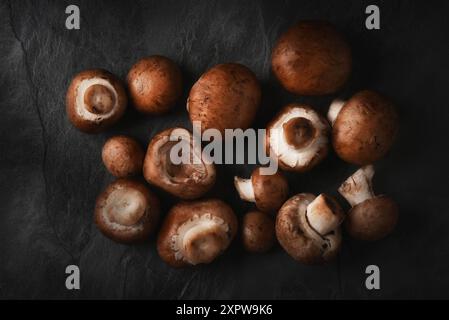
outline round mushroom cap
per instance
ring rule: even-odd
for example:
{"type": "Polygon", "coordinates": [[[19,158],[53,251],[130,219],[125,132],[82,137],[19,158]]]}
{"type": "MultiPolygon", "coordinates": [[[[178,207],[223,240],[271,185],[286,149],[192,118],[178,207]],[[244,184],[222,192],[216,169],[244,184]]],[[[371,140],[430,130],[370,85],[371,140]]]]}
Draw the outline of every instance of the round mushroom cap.
{"type": "Polygon", "coordinates": [[[397,204],[390,198],[386,196],[378,196],[367,200],[353,207],[347,215],[345,226],[349,234],[353,237],[360,240],[373,241],[381,239],[390,234],[394,229],[397,223],[399,216],[399,210],[397,204]]]}
{"type": "Polygon", "coordinates": [[[352,66],[352,60],[350,47],[344,38],[330,23],[323,21],[302,21],[292,27],[280,36],[272,51],[272,68],[275,75],[285,89],[295,94],[302,95],[322,95],[334,93],[342,87],[349,77],[352,66]]]}
{"type": "Polygon", "coordinates": [[[161,56],[150,56],[139,60],[129,71],[127,78],[129,93],[133,104],[138,111],[149,114],[160,114],[170,110],[182,94],[182,76],[179,68],[171,59],[161,56]]]}
{"type": "Polygon", "coordinates": [[[329,134],[330,128],[328,122],[324,117],[308,106],[297,104],[290,104],[283,108],[273,120],[267,125],[266,142],[266,151],[272,157],[277,159],[280,167],[285,171],[304,172],[310,170],[322,161],[328,155],[329,134]]]}
{"type": "Polygon", "coordinates": [[[252,71],[245,66],[234,63],[229,63],[225,64],[220,64],[213,67],[201,76],[191,89],[187,103],[187,108],[191,121],[201,121],[201,127],[202,131],[213,128],[219,130],[223,136],[225,129],[234,129],[238,128],[245,129],[249,127],[254,119],[261,100],[261,90],[256,77],[252,71]]]}
{"type": "Polygon", "coordinates": [[[253,172],[251,176],[252,183],[254,191],[255,201],[257,208],[261,211],[271,213],[278,210],[286,200],[288,196],[288,184],[287,180],[283,174],[279,171],[272,175],[260,175],[260,168],[256,168],[253,172]]]}
{"type": "MultiPolygon", "coordinates": [[[[280,244],[289,255],[299,262],[310,265],[321,264],[333,259],[338,254],[341,244],[341,232],[338,226],[331,231],[325,234],[321,234],[314,229],[309,223],[307,215],[308,206],[316,199],[315,195],[307,193],[302,193],[294,196],[285,202],[279,211],[277,216],[275,229],[277,238],[280,244]]],[[[336,210],[336,216],[340,215],[341,209],[335,201],[332,205],[333,210],[336,210]]]]}
{"type": "Polygon", "coordinates": [[[133,176],[141,173],[143,164],[144,152],[139,143],[135,140],[126,136],[113,136],[107,140],[102,150],[102,159],[104,164],[110,173],[115,176],[121,178],[133,176]]]}
{"type": "Polygon", "coordinates": [[[333,125],[332,140],[335,151],[339,157],[347,162],[359,165],[364,165],[372,163],[383,157],[388,152],[392,145],[396,136],[398,129],[398,117],[392,102],[375,92],[366,90],[356,94],[349,100],[344,105],[338,114],[333,125]]]}
{"type": "Polygon", "coordinates": [[[165,262],[174,267],[182,267],[204,263],[210,263],[221,254],[225,251],[235,236],[238,226],[237,219],[233,211],[227,204],[220,200],[216,199],[210,199],[191,202],[182,202],[172,207],[165,219],[159,233],[157,243],[157,249],[160,256],[165,262]]]}
{"type": "Polygon", "coordinates": [[[216,177],[216,173],[214,164],[202,155],[201,149],[195,148],[193,144],[193,136],[191,132],[183,128],[171,128],[163,131],[158,134],[150,141],[144,161],[143,170],[144,178],[150,183],[182,199],[193,199],[201,197],[213,187],[216,177]],[[186,161],[178,164],[172,158],[174,152],[178,157],[181,152],[182,156],[186,156],[186,161]],[[188,149],[187,153],[183,151],[188,149]]]}
{"type": "Polygon", "coordinates": [[[246,250],[250,252],[261,253],[265,252],[271,249],[275,242],[275,227],[274,222],[267,214],[257,211],[251,211],[243,216],[242,229],[242,237],[243,245],[246,250]]]}
{"type": "Polygon", "coordinates": [[[66,111],[69,119],[76,128],[87,133],[97,133],[103,131],[118,121],[122,116],[126,110],[127,100],[125,90],[121,82],[112,74],[105,70],[97,69],[83,71],[77,74],[72,80],[67,91],[66,98],[66,111]]]}
{"type": "Polygon", "coordinates": [[[107,187],[97,198],[94,217],[95,222],[99,230],[106,236],[117,242],[128,243],[146,240],[155,228],[159,219],[160,209],[159,202],[155,195],[143,184],[137,181],[126,179],[118,179],[107,187]]]}

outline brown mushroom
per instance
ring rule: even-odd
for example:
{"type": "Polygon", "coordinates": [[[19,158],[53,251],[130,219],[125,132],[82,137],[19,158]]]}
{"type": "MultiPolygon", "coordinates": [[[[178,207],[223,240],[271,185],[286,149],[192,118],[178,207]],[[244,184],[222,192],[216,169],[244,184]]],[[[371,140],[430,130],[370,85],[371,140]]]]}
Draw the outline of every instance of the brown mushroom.
{"type": "Polygon", "coordinates": [[[324,194],[317,196],[307,193],[300,193],[286,201],[279,211],[276,220],[276,235],[279,242],[286,252],[296,260],[306,264],[321,264],[334,258],[339,251],[341,243],[341,238],[340,225],[344,218],[344,214],[338,203],[332,198],[324,194]]]}
{"type": "Polygon", "coordinates": [[[269,216],[264,213],[257,211],[251,211],[246,214],[243,218],[242,227],[242,240],[244,248],[249,252],[260,253],[266,252],[272,248],[275,242],[275,225],[273,220],[269,216]]]}
{"type": "Polygon", "coordinates": [[[290,171],[303,172],[311,169],[323,160],[326,156],[328,152],[328,134],[330,129],[326,119],[311,108],[307,106],[296,104],[290,104],[283,108],[279,114],[270,122],[267,128],[266,139],[266,143],[267,151],[271,157],[277,159],[279,165],[282,169],[290,171]]]}
{"type": "Polygon", "coordinates": [[[250,202],[254,202],[259,210],[269,213],[276,211],[279,209],[287,198],[288,194],[288,182],[282,173],[278,172],[272,175],[262,175],[260,172],[260,168],[256,168],[249,179],[245,179],[237,177],[234,177],[234,183],[241,199],[250,202]]]}
{"type": "Polygon", "coordinates": [[[190,265],[206,264],[211,262],[226,250],[236,234],[238,224],[237,219],[233,211],[227,204],[220,200],[215,199],[190,202],[182,202],[174,206],[170,211],[164,221],[158,236],[157,249],[160,256],[165,262],[174,267],[182,267],[190,265]]]}
{"type": "Polygon", "coordinates": [[[139,174],[142,172],[144,153],[143,149],[137,141],[127,136],[113,136],[107,140],[102,150],[102,159],[104,164],[110,173],[115,176],[121,178],[128,177],[139,174]]]}
{"type": "Polygon", "coordinates": [[[214,164],[203,156],[200,148],[194,146],[192,133],[186,129],[182,128],[171,128],[163,131],[155,136],[151,141],[148,147],[143,166],[143,174],[146,180],[150,183],[182,199],[193,199],[198,198],[211,189],[215,182],[216,174],[214,164]],[[185,158],[175,161],[174,157],[180,155],[185,158]]]}
{"type": "Polygon", "coordinates": [[[151,56],[139,60],[130,70],[127,77],[127,81],[129,90],[130,98],[134,106],[138,111],[149,114],[160,114],[169,111],[180,97],[182,93],[182,76],[179,68],[171,59],[161,56],[151,56]]]}
{"type": "Polygon", "coordinates": [[[145,240],[155,228],[158,221],[160,210],[159,202],[155,195],[143,184],[137,181],[126,179],[118,179],[107,187],[97,198],[94,217],[95,222],[100,231],[105,235],[115,241],[125,243],[135,242],[145,240]]]}
{"type": "Polygon", "coordinates": [[[66,94],[66,111],[69,119],[74,126],[80,130],[87,133],[99,133],[115,123],[121,118],[125,111],[127,103],[127,99],[125,91],[122,84],[114,75],[107,71],[100,69],[95,69],[91,70],[86,70],[79,73],[72,80],[66,94]]]}
{"type": "Polygon", "coordinates": [[[398,128],[398,117],[392,102],[375,92],[366,90],[357,93],[352,98],[345,102],[340,100],[335,100],[331,105],[328,114],[328,118],[332,125],[332,141],[335,151],[340,158],[350,163],[361,165],[365,165],[373,163],[383,157],[390,149],[394,141],[398,128]]]}
{"type": "Polygon", "coordinates": [[[200,121],[202,130],[214,128],[219,130],[223,136],[226,128],[233,129],[239,128],[244,129],[248,128],[254,120],[261,98],[261,90],[256,77],[252,71],[243,65],[234,63],[216,65],[201,76],[191,89],[187,103],[187,108],[192,122],[196,121],[200,121]]]}
{"type": "Polygon", "coordinates": [[[322,95],[334,93],[342,87],[349,77],[352,66],[351,50],[344,38],[330,23],[322,21],[302,21],[292,27],[280,36],[272,51],[272,68],[275,75],[285,89],[295,94],[302,95],[322,95]]]}
{"type": "Polygon", "coordinates": [[[375,171],[373,165],[369,165],[359,169],[342,184],[338,191],[350,204],[353,208],[348,212],[345,224],[346,229],[351,236],[361,240],[372,241],[381,239],[385,237],[393,231],[397,223],[399,215],[399,210],[397,204],[390,198],[384,195],[375,196],[372,187],[372,180],[375,171]]]}

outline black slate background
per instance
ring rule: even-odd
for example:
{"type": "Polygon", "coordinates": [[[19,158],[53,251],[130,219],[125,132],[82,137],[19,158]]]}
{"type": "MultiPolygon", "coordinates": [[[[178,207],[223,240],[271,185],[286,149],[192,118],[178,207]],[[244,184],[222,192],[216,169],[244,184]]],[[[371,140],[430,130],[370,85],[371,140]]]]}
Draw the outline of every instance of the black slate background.
{"type": "MultiPolygon", "coordinates": [[[[449,116],[447,97],[449,2],[401,1],[65,1],[2,1],[0,9],[0,298],[249,298],[322,299],[349,298],[449,298],[449,223],[447,174],[445,168],[449,159],[446,140],[449,116]],[[389,96],[396,102],[401,118],[400,136],[392,152],[376,165],[375,189],[380,193],[387,193],[396,199],[401,209],[400,223],[393,235],[377,243],[360,243],[345,236],[343,249],[337,260],[325,266],[309,267],[298,264],[278,247],[265,255],[247,255],[236,241],[225,255],[210,265],[181,270],[172,269],[161,261],[155,250],[154,238],[143,244],[134,246],[119,245],[103,237],[91,222],[96,195],[113,179],[102,166],[100,152],[103,143],[109,136],[119,133],[133,135],[145,145],[155,133],[167,127],[189,124],[185,106],[185,99],[192,84],[208,67],[221,62],[240,62],[254,70],[263,85],[263,102],[254,127],[262,128],[280,107],[292,101],[309,103],[324,112],[334,96],[309,98],[290,95],[283,90],[270,73],[270,50],[277,36],[290,25],[301,19],[324,19],[332,21],[345,33],[353,48],[354,68],[351,80],[339,95],[347,97],[359,89],[372,88],[389,96]],[[129,108],[124,120],[111,130],[99,135],[86,135],[73,128],[65,117],[64,93],[72,76],[85,68],[104,68],[124,78],[130,66],[140,58],[152,54],[163,54],[175,60],[182,66],[185,82],[185,94],[173,113],[159,117],[144,117],[129,108]],[[365,6],[376,3],[381,8],[381,30],[369,31],[364,28],[365,6]],[[381,290],[369,291],[364,288],[365,266],[377,264],[381,271],[381,290]],[[81,31],[65,30],[65,7],[70,4],[78,4],[81,11],[81,31]],[[81,290],[70,291],[65,288],[65,266],[77,264],[81,271],[81,290]]],[[[288,174],[292,192],[327,192],[338,197],[336,188],[356,168],[342,162],[332,154],[313,172],[300,175],[288,174]]],[[[252,166],[219,166],[219,181],[211,196],[218,196],[228,201],[240,216],[252,206],[240,202],[234,191],[231,177],[236,174],[249,175],[252,166]]],[[[157,191],[164,203],[164,213],[174,203],[175,199],[157,191]]]]}

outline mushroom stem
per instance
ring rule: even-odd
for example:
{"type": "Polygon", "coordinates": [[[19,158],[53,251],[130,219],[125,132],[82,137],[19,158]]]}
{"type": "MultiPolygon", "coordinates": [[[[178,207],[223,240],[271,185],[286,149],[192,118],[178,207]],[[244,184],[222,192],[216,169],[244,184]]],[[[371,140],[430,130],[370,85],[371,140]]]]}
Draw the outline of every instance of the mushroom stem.
{"type": "Polygon", "coordinates": [[[340,225],[343,220],[343,215],[341,211],[336,206],[333,200],[327,196],[323,194],[321,194],[312,201],[307,207],[306,211],[306,215],[309,225],[317,232],[321,235],[325,235],[336,229],[340,225]]]}
{"type": "Polygon", "coordinates": [[[373,165],[368,165],[363,167],[358,170],[351,176],[345,181],[341,185],[338,190],[341,195],[349,202],[352,207],[356,205],[374,197],[374,193],[372,189],[372,179],[374,175],[375,171],[373,165]]]}
{"type": "Polygon", "coordinates": [[[346,101],[340,99],[337,99],[333,100],[329,108],[329,110],[327,116],[328,119],[331,124],[332,125],[333,125],[336,119],[342,108],[346,102],[346,101]]]}
{"type": "Polygon", "coordinates": [[[113,191],[110,196],[110,203],[106,207],[106,211],[111,221],[126,226],[131,226],[137,224],[142,217],[145,213],[146,207],[146,200],[144,196],[137,191],[133,190],[119,189],[120,190],[113,191]]]}
{"type": "Polygon", "coordinates": [[[226,236],[229,227],[223,219],[208,214],[201,216],[195,216],[190,220],[181,225],[178,229],[178,233],[173,239],[174,250],[178,253],[176,259],[183,259],[193,265],[204,263],[209,263],[217,257],[227,246],[229,241],[226,236]]]}
{"type": "Polygon", "coordinates": [[[237,177],[234,177],[234,184],[238,192],[241,199],[250,202],[255,202],[255,197],[254,190],[251,177],[250,179],[245,179],[237,177]]]}
{"type": "Polygon", "coordinates": [[[187,261],[194,265],[202,263],[209,263],[217,257],[223,249],[223,245],[226,241],[220,231],[218,226],[198,226],[195,230],[190,230],[185,234],[183,242],[184,247],[183,250],[185,258],[187,261]]]}

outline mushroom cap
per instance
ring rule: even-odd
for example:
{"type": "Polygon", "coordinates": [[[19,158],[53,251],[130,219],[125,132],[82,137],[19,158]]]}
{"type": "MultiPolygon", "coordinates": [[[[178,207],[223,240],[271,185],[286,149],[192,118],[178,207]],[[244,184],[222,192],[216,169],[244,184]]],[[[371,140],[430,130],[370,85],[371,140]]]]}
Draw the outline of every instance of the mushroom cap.
{"type": "Polygon", "coordinates": [[[359,165],[364,165],[372,163],[381,158],[388,152],[394,141],[398,128],[398,116],[392,103],[384,97],[373,91],[366,90],[357,93],[349,100],[343,106],[337,116],[333,125],[332,136],[332,140],[335,151],[339,157],[347,162],[359,165]]]}
{"type": "Polygon", "coordinates": [[[137,141],[129,137],[121,135],[122,136],[114,136],[108,139],[102,149],[102,159],[105,166],[111,174],[117,177],[128,177],[139,174],[142,172],[144,153],[143,149],[137,141]]]}
{"type": "Polygon", "coordinates": [[[322,95],[334,93],[342,87],[349,77],[352,66],[352,60],[350,47],[342,35],[330,23],[323,21],[302,21],[292,27],[282,34],[275,45],[272,52],[272,68],[274,73],[285,89],[295,94],[302,95],[322,95]]]}
{"type": "Polygon", "coordinates": [[[283,174],[279,171],[272,175],[260,175],[260,168],[256,168],[253,172],[251,176],[252,183],[254,190],[255,199],[255,203],[257,207],[260,211],[267,212],[272,212],[278,210],[286,200],[288,196],[288,184],[287,180],[283,174]]]}
{"type": "Polygon", "coordinates": [[[120,81],[112,74],[105,70],[97,69],[83,71],[77,74],[72,80],[66,94],[66,111],[69,119],[74,126],[80,130],[87,133],[97,133],[102,131],[114,124],[120,119],[126,110],[127,100],[125,89],[120,81]]]}
{"type": "MultiPolygon", "coordinates": [[[[340,250],[341,242],[341,235],[340,228],[338,227],[326,234],[320,234],[310,226],[307,215],[308,206],[316,199],[315,195],[307,193],[302,193],[294,196],[285,202],[279,211],[276,220],[276,225],[275,227],[277,239],[286,252],[296,260],[308,265],[321,264],[333,259],[340,250]]],[[[333,205],[335,210],[341,211],[336,201],[333,205]]]]}
{"type": "Polygon", "coordinates": [[[201,121],[202,131],[212,128],[218,129],[223,136],[225,128],[234,129],[238,128],[245,129],[250,126],[254,119],[261,100],[261,90],[257,79],[253,72],[245,66],[235,63],[228,63],[214,66],[201,76],[191,89],[187,103],[187,109],[189,113],[191,121],[201,121]]]}
{"type": "Polygon", "coordinates": [[[215,167],[213,163],[203,158],[201,151],[193,147],[193,140],[192,133],[186,129],[182,128],[169,128],[157,134],[151,141],[148,147],[144,161],[143,170],[144,178],[150,183],[182,199],[194,199],[203,195],[213,187],[216,177],[215,167]],[[171,148],[178,143],[177,141],[170,141],[171,135],[182,136],[182,142],[190,145],[190,159],[201,159],[201,163],[197,164],[193,163],[189,163],[176,165],[170,159],[171,148]]]}
{"type": "Polygon", "coordinates": [[[106,236],[117,242],[128,243],[145,240],[155,228],[158,222],[160,211],[160,207],[159,202],[155,195],[143,184],[137,181],[128,179],[118,179],[107,187],[97,198],[94,217],[95,222],[99,230],[106,236]]]}
{"type": "Polygon", "coordinates": [[[210,263],[226,249],[235,236],[238,225],[237,219],[232,209],[227,204],[220,200],[216,199],[210,199],[190,202],[181,202],[172,207],[165,219],[159,233],[157,243],[157,249],[160,256],[165,262],[174,267],[181,267],[203,263],[210,263]]]}
{"type": "Polygon", "coordinates": [[[257,211],[251,211],[246,214],[243,218],[242,227],[242,239],[243,245],[246,250],[250,252],[260,253],[265,252],[271,249],[275,242],[275,225],[273,220],[267,214],[257,211]]]}
{"type": "Polygon", "coordinates": [[[266,138],[266,151],[270,156],[278,159],[278,164],[282,169],[287,171],[304,172],[311,169],[322,161],[328,155],[328,145],[329,141],[328,137],[330,129],[329,125],[326,119],[309,106],[298,104],[289,104],[283,108],[273,120],[271,120],[267,127],[266,138]]]}
{"type": "Polygon", "coordinates": [[[351,236],[360,240],[373,241],[381,239],[385,237],[393,231],[397,223],[399,216],[399,210],[397,204],[389,197],[381,195],[367,200],[353,207],[349,212],[346,219],[345,224],[346,229],[351,236]]]}
{"type": "Polygon", "coordinates": [[[182,93],[182,75],[180,70],[176,63],[166,57],[156,55],[143,58],[133,65],[127,76],[127,80],[130,97],[136,109],[141,112],[149,114],[160,114],[169,111],[180,97],[182,93]]]}

